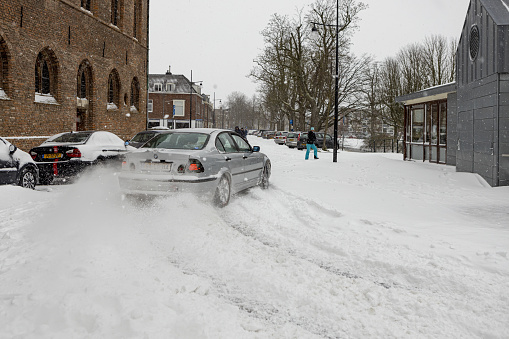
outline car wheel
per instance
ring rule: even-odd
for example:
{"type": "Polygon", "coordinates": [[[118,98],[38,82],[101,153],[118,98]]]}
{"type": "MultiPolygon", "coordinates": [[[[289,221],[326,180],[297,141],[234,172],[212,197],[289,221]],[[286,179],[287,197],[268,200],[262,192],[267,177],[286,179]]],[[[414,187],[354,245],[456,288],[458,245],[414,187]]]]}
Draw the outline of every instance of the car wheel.
{"type": "Polygon", "coordinates": [[[24,168],[22,172],[19,181],[19,186],[26,188],[33,189],[35,189],[36,183],[36,172],[31,169],[28,168],[24,168]]]}
{"type": "Polygon", "coordinates": [[[269,179],[270,175],[271,165],[269,161],[267,161],[264,167],[261,175],[260,186],[263,189],[268,189],[269,187],[269,179]]]}
{"type": "Polygon", "coordinates": [[[214,204],[219,207],[225,207],[229,202],[231,194],[231,185],[229,177],[227,175],[223,175],[220,179],[214,195],[214,204]]]}

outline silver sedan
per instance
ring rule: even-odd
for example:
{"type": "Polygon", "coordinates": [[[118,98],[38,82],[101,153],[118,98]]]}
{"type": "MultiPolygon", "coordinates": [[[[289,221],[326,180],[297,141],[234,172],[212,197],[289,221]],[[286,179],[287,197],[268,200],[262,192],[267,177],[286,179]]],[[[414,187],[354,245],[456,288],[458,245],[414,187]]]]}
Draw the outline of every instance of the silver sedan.
{"type": "Polygon", "coordinates": [[[119,184],[123,193],[129,195],[165,195],[177,192],[191,192],[210,196],[215,204],[221,207],[226,206],[229,202],[231,195],[254,186],[258,185],[265,189],[269,187],[269,179],[271,172],[271,162],[265,154],[259,152],[261,147],[256,146],[252,147],[245,139],[236,133],[229,130],[202,128],[204,129],[178,129],[163,132],[157,135],[139,149],[127,154],[122,165],[122,171],[119,176],[119,184]]]}

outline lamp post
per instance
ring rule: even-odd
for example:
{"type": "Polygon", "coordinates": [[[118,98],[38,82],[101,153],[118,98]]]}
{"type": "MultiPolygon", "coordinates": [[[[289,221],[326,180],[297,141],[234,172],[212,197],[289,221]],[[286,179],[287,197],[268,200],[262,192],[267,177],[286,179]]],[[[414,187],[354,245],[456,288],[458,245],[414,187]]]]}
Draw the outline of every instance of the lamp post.
{"type": "Polygon", "coordinates": [[[194,89],[193,87],[195,83],[200,83],[200,87],[202,85],[202,81],[197,81],[193,82],[192,77],[192,71],[191,69],[190,87],[190,111],[189,124],[189,128],[192,128],[192,105],[193,93],[194,89]]]}
{"type": "Polygon", "coordinates": [[[335,37],[336,41],[335,52],[335,76],[334,74],[335,82],[335,100],[334,123],[334,143],[333,158],[333,162],[337,162],[337,158],[338,142],[337,140],[338,136],[338,118],[339,112],[338,108],[339,76],[339,56],[338,52],[339,48],[339,38],[338,40],[339,32],[339,0],[337,0],[336,15],[336,25],[330,25],[319,23],[312,22],[313,24],[312,31],[314,32],[318,31],[315,25],[320,25],[332,27],[335,27],[335,31],[336,35],[335,37]]]}
{"type": "Polygon", "coordinates": [[[213,119],[212,124],[214,128],[216,128],[215,121],[215,112],[216,114],[215,104],[216,100],[219,100],[219,103],[222,104],[222,99],[216,99],[215,97],[215,93],[214,91],[213,107],[213,119]]]}

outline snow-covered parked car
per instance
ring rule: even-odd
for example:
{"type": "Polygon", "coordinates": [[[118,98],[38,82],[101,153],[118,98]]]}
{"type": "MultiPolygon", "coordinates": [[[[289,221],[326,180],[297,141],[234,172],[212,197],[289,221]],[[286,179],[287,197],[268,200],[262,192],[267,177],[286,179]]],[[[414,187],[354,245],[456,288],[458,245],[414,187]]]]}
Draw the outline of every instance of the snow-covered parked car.
{"type": "Polygon", "coordinates": [[[133,147],[127,146],[123,140],[111,132],[103,131],[81,131],[79,132],[67,132],[58,134],[50,137],[39,146],[31,149],[29,153],[39,168],[40,184],[47,184],[51,183],[54,177],[72,177],[81,172],[90,165],[113,163],[117,163],[120,170],[121,156],[125,154],[128,149],[136,149],[133,147]]]}
{"type": "Polygon", "coordinates": [[[37,166],[28,153],[21,150],[3,138],[0,137],[0,184],[15,184],[27,188],[34,189],[38,181],[39,172],[37,166]]]}
{"type": "Polygon", "coordinates": [[[256,146],[252,147],[242,136],[230,130],[201,128],[203,129],[180,129],[159,133],[140,148],[127,154],[122,165],[122,171],[119,175],[119,182],[122,192],[127,195],[164,195],[182,191],[207,195],[220,207],[226,206],[229,202],[231,194],[259,185],[263,188],[269,187],[269,179],[271,172],[271,162],[265,154],[259,152],[260,148],[256,146]]]}

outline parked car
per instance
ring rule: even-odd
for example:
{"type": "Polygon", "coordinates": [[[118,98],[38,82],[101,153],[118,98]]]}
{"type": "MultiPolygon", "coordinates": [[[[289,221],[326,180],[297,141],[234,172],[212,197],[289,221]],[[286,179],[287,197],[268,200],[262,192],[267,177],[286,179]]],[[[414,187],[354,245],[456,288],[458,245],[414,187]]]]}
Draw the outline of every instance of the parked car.
{"type": "Polygon", "coordinates": [[[12,184],[21,186],[27,188],[34,189],[38,183],[39,171],[37,166],[29,154],[19,149],[4,138],[0,138],[0,184],[12,184]]]}
{"type": "Polygon", "coordinates": [[[293,148],[297,147],[297,143],[301,136],[302,132],[289,132],[286,138],[286,144],[289,148],[293,148]]]}
{"type": "Polygon", "coordinates": [[[134,147],[126,146],[124,141],[114,134],[106,131],[86,131],[82,132],[67,132],[58,134],[50,137],[39,146],[31,149],[30,154],[32,158],[37,164],[39,168],[40,182],[43,184],[50,184],[54,177],[72,177],[80,173],[88,166],[98,164],[117,163],[119,168],[121,163],[120,156],[126,153],[128,148],[135,149],[134,147]]]}
{"type": "Polygon", "coordinates": [[[229,130],[219,129],[191,129],[187,128],[164,132],[157,135],[140,148],[127,154],[122,165],[122,171],[119,176],[119,182],[122,192],[127,195],[165,195],[177,192],[191,192],[209,196],[218,207],[225,207],[229,202],[231,195],[259,184],[263,189],[268,188],[271,171],[271,162],[265,154],[259,152],[260,148],[256,146],[252,147],[242,136],[229,130]]]}
{"type": "Polygon", "coordinates": [[[286,131],[277,131],[274,136],[274,141],[276,144],[283,145],[286,143],[286,139],[288,132],[286,131]]]}
{"type": "MultiPolygon", "coordinates": [[[[306,149],[307,137],[307,132],[306,132],[301,135],[300,139],[297,143],[297,147],[299,150],[304,149],[306,149]]],[[[324,133],[322,132],[316,132],[316,141],[313,143],[319,148],[323,147],[324,133]]],[[[332,137],[328,134],[326,136],[326,147],[329,148],[333,148],[334,146],[334,142],[332,137]]]]}
{"type": "Polygon", "coordinates": [[[273,139],[275,135],[276,132],[274,131],[264,131],[262,134],[262,138],[265,139],[273,139]]]}
{"type": "Polygon", "coordinates": [[[142,131],[136,134],[132,139],[128,141],[128,144],[133,147],[138,148],[140,147],[157,134],[161,133],[164,130],[158,129],[152,129],[148,130],[142,131]]]}

